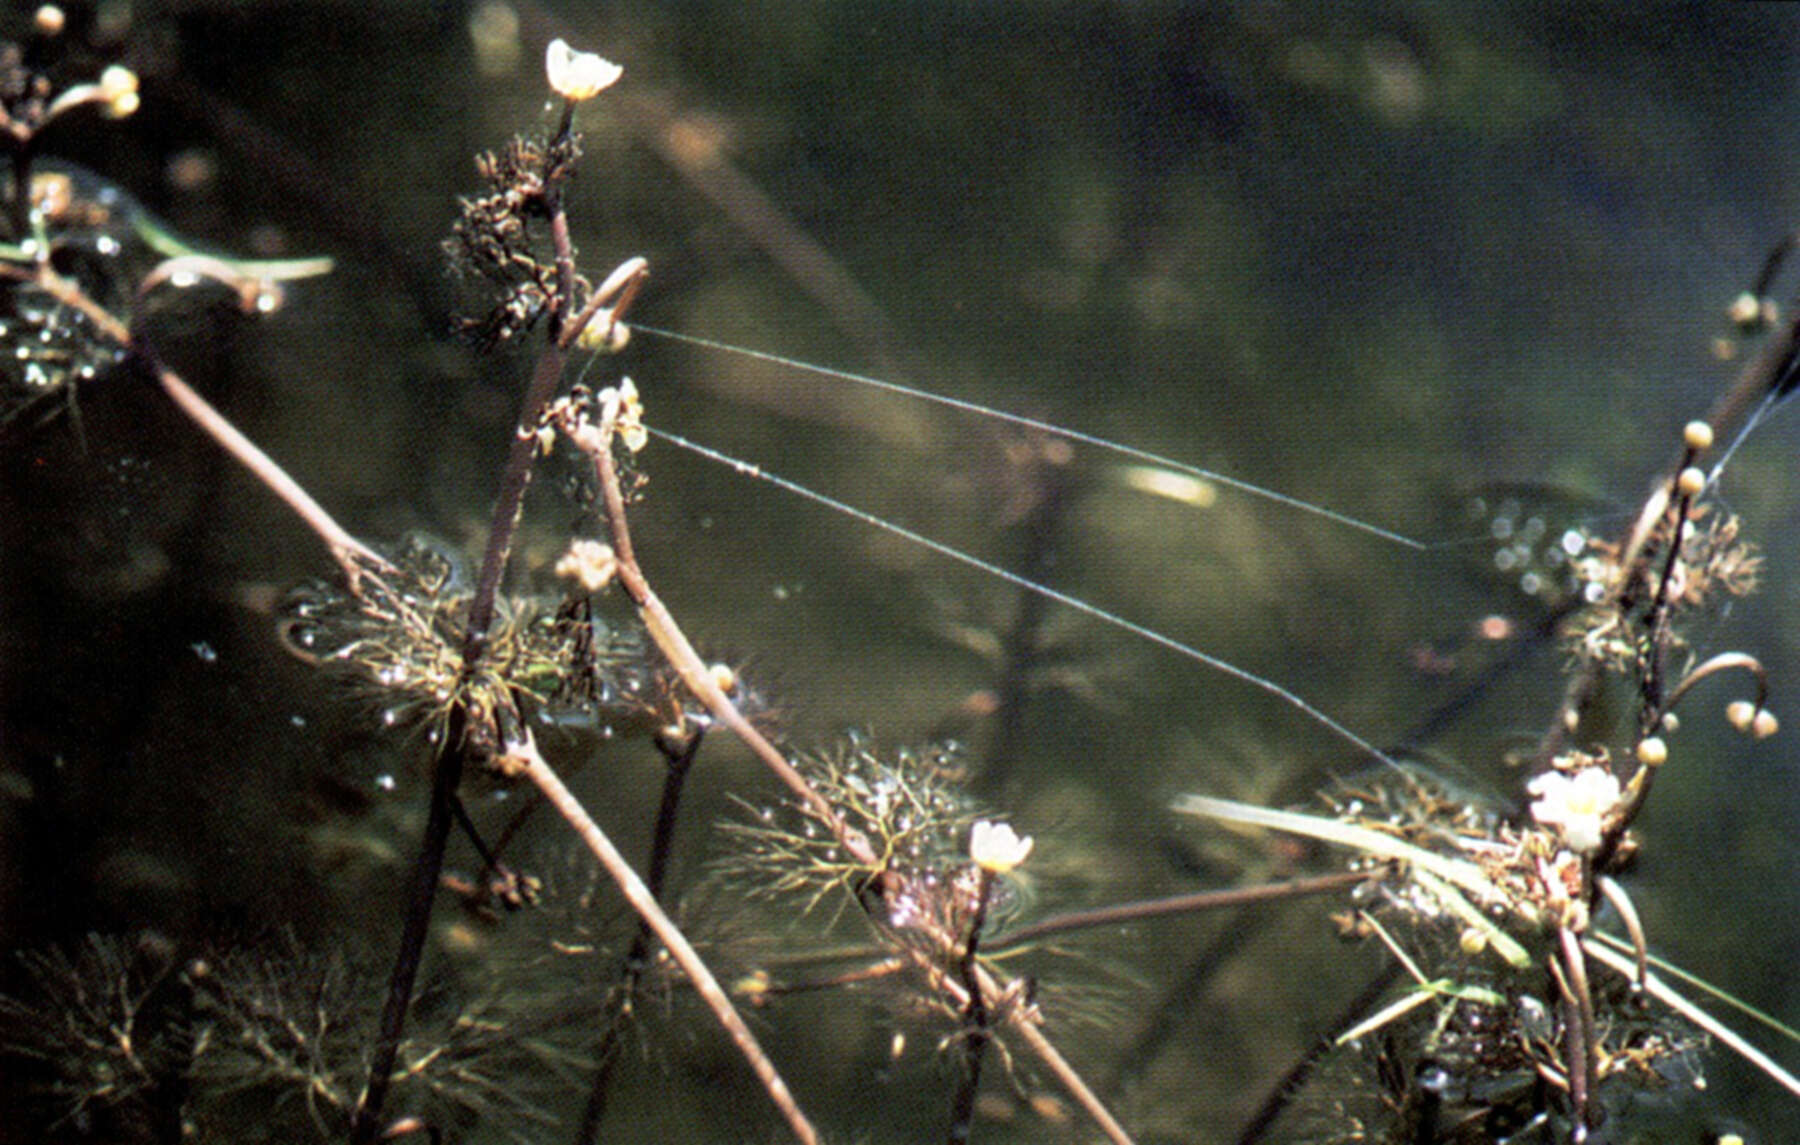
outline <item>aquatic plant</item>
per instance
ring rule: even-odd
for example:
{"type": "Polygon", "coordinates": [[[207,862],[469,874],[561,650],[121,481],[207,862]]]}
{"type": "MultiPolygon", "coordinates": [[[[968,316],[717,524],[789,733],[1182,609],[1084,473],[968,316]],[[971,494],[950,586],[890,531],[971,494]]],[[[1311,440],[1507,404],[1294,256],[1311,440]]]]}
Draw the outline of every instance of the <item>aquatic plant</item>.
{"type": "MultiPolygon", "coordinates": [[[[4,254],[17,373],[7,377],[4,440],[12,459],[56,457],[98,390],[135,387],[199,427],[310,525],[338,566],[329,579],[303,555],[293,590],[241,584],[234,595],[274,654],[238,685],[331,697],[292,714],[322,758],[249,784],[273,810],[260,870],[278,865],[289,837],[356,834],[355,876],[298,862],[298,879],[398,887],[358,919],[308,916],[280,943],[235,940],[219,917],[26,953],[10,971],[0,1044],[46,1135],[163,1140],[261,1130],[272,1138],[598,1139],[652,1088],[761,1090],[710,1130],[666,1128],[693,1114],[671,1100],[656,1133],[740,1139],[782,1119],[797,1139],[868,1131],[891,1110],[950,1139],[1053,1134],[1312,1140],[1553,1140],[1655,1126],[1636,1107],[1702,1078],[1708,1038],[1737,1038],[1650,969],[1661,923],[1637,924],[1624,867],[1667,841],[1641,832],[1653,785],[1692,761],[1709,680],[1742,677],[1728,721],[1764,738],[1777,730],[1761,660],[1713,651],[1704,622],[1775,569],[1718,489],[1732,425],[1753,425],[1790,389],[1779,326],[1729,403],[1686,430],[1680,456],[1626,529],[1532,516],[1512,499],[1480,523],[1530,607],[1483,620],[1471,645],[1433,640],[1412,662],[1464,689],[1448,696],[1315,701],[1318,672],[1239,666],[1169,608],[1063,588],[1062,563],[1170,562],[1162,541],[1241,481],[1144,449],[1115,470],[1090,460],[1104,439],[954,398],[953,409],[1007,427],[997,448],[939,447],[915,479],[920,505],[960,480],[998,506],[978,530],[821,491],[767,466],[681,404],[667,359],[612,356],[694,336],[634,321],[663,292],[639,257],[595,264],[587,217],[627,195],[613,152],[585,156],[578,125],[604,139],[632,104],[633,75],[551,38],[547,121],[482,157],[445,247],[462,280],[460,332],[492,377],[528,382],[514,412],[485,426],[507,455],[485,527],[454,518],[435,531],[479,538],[478,560],[396,522],[420,511],[366,514],[394,543],[359,541],[182,376],[178,322],[258,321],[253,337],[279,335],[278,281],[322,264],[268,266],[166,247],[166,231],[104,181],[78,172],[44,188],[32,132],[78,106],[127,111],[138,89],[104,68],[59,90],[39,59],[64,33],[40,27],[13,62],[12,240],[4,254]],[[877,534],[882,561],[935,551],[985,579],[978,586],[888,587],[895,611],[983,656],[905,714],[882,690],[872,654],[854,650],[823,734],[768,715],[762,677],[793,647],[775,626],[730,626],[746,575],[729,545],[824,550],[840,544],[718,526],[707,509],[665,516],[687,453],[711,463],[697,505],[786,491],[833,512],[831,537],[877,534]],[[1511,758],[1461,745],[1468,765],[1507,789],[1480,799],[1414,758],[1431,736],[1368,732],[1376,702],[1437,728],[1502,684],[1465,667],[1534,623],[1556,650],[1532,675],[1569,682],[1548,730],[1511,758]],[[1247,963],[1301,960],[1306,932],[1350,944],[1214,1005],[1247,963]],[[1173,706],[1170,695],[1241,687],[1273,702],[1254,721],[1173,706]],[[1252,1026],[1303,1025],[1287,1037],[1169,1033],[1207,1009],[1252,1026]],[[1230,1079],[1147,1080],[1133,1072],[1192,1053],[1230,1079]],[[1076,742],[1072,765],[1037,756],[1028,711],[1076,742]],[[1129,1000],[1083,1025],[1074,995],[1099,980],[1129,1000]],[[1178,809],[1239,828],[1237,836],[1179,830],[1160,805],[1179,789],[1178,809]],[[1020,545],[1019,560],[973,552],[967,533],[989,528],[1020,545]],[[1105,662],[1168,653],[1196,670],[1106,671],[1105,662]],[[1257,903],[1327,894],[1344,909],[1273,912],[1257,903]],[[381,945],[378,956],[327,956],[351,930],[381,945]],[[1325,1000],[1309,1007],[1260,996],[1271,980],[1325,1000]],[[597,866],[571,863],[553,818],[566,822],[597,866]],[[635,1084],[633,1044],[670,1073],[635,1084]],[[754,640],[749,663],[695,648],[754,640]],[[1607,908],[1627,922],[1619,945],[1593,920],[1607,908]],[[1356,1003],[1331,1024],[1332,974],[1356,1003]],[[842,720],[867,721],[884,736],[837,734],[842,720]],[[1235,743],[1236,770],[1199,766],[1235,743]],[[1137,824],[1107,823],[1107,808],[1136,807],[1137,824]],[[709,1088],[667,1080],[703,1069],[709,1088]],[[1092,624],[1051,635],[1066,613],[1092,624]]],[[[1307,545],[1325,567],[1361,570],[1342,546],[1383,544],[1420,563],[1474,545],[1433,545],[1317,509],[1320,526],[1357,536],[1247,526],[1248,512],[1206,518],[1237,591],[1211,624],[1359,629],[1307,652],[1345,676],[1380,619],[1341,605],[1337,578],[1292,579],[1307,545]],[[1327,606],[1295,625],[1253,604],[1315,598],[1327,606]]],[[[920,388],[803,365],[804,372],[943,404],[920,388]]],[[[463,419],[434,405],[426,441],[449,456],[463,419]]],[[[718,172],[722,160],[692,133],[681,137],[693,170],[718,172]]],[[[684,363],[779,364],[702,338],[712,357],[684,363]]],[[[154,894],[154,870],[139,862],[124,885],[154,894]]],[[[202,759],[183,791],[212,792],[202,759]]]]}

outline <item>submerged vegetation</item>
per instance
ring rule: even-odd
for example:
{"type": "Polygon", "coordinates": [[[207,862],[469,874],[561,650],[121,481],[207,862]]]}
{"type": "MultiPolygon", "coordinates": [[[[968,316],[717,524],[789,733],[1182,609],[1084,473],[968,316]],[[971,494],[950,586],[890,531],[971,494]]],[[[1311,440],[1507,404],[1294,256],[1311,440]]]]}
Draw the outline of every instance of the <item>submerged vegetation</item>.
{"type": "MultiPolygon", "coordinates": [[[[1019,67],[948,72],[1044,106],[993,109],[981,90],[914,92],[839,139],[691,111],[531,3],[469,5],[447,50],[404,28],[368,46],[371,91],[376,174],[320,180],[300,146],[186,85],[170,53],[236,30],[242,60],[286,58],[247,28],[47,5],[10,17],[0,55],[6,170],[0,269],[0,925],[0,1141],[1150,1140],[1439,1143],[1784,1141],[1800,1120],[1789,962],[1795,924],[1781,712],[1800,644],[1758,604],[1797,567],[1782,489],[1750,439],[1795,388],[1798,321],[1778,301],[1787,244],[1712,331],[1680,374],[1709,379],[1646,401],[1591,396],[1561,372],[1645,365],[1639,345],[1554,363],[1552,394],[1498,394],[1481,370],[1420,396],[1417,379],[1452,370],[1432,314],[1462,290],[1508,310],[1488,263],[1429,267],[1444,295],[1381,273],[1415,226],[1449,244],[1453,220],[1394,219],[1395,251],[1322,229],[1313,182],[1405,198],[1379,169],[1414,140],[1452,154],[1482,132],[1558,137],[1554,75],[1447,22],[1320,24],[1300,10],[990,26],[962,14],[952,63],[973,47],[1019,67]],[[294,258],[301,238],[254,228],[250,260],[187,239],[233,147],[316,207],[334,258],[294,258]],[[409,189],[434,53],[477,71],[482,152],[424,224],[409,189]],[[884,201],[807,202],[809,179],[843,162],[889,168],[907,140],[919,162],[965,173],[882,236],[884,201]],[[1012,381],[1063,366],[1094,431],[989,406],[1007,387],[959,379],[931,350],[960,321],[979,326],[964,370],[1012,381]],[[169,224],[127,192],[145,103],[167,91],[212,133],[167,163],[169,224]],[[793,153],[763,176],[825,231],[917,251],[864,288],[735,165],[793,153]],[[738,348],[791,334],[786,279],[879,376],[738,348]],[[770,258],[650,224],[695,188],[770,258]],[[1029,169],[1050,221],[993,227],[1014,146],[1045,144],[1029,169]],[[1088,93],[998,39],[1096,52],[1088,93]],[[684,182],[658,184],[625,139],[644,141],[684,182]],[[1563,457],[1520,481],[1503,452],[1563,457]],[[1081,152],[1122,147],[1120,183],[1081,152]],[[1228,391],[1214,399],[1163,384],[1198,375],[1228,391]],[[1567,486],[1628,492],[1600,511],[1567,486]]],[[[736,26],[740,90],[785,82],[772,28],[736,26]]],[[[616,39],[627,62],[682,30],[649,12],[616,39]]],[[[1622,283],[1644,268],[1628,235],[1583,260],[1622,283]]],[[[1691,44],[1781,24],[1760,13],[1686,32],[1691,44]]],[[[1598,325],[1662,324],[1619,288],[1598,325]]],[[[1539,302],[1503,319],[1556,332],[1539,302]]]]}

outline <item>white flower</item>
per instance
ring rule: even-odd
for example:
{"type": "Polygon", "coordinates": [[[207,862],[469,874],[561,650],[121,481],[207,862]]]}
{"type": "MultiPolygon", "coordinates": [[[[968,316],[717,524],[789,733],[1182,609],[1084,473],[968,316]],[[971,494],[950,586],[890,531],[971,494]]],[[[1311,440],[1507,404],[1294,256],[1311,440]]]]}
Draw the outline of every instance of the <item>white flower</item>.
{"type": "Polygon", "coordinates": [[[576,581],[590,594],[597,592],[611,581],[617,570],[616,556],[611,546],[593,539],[575,539],[553,568],[557,576],[576,581]]]}
{"type": "Polygon", "coordinates": [[[1603,819],[1619,804],[1622,795],[1620,781],[1605,767],[1588,767],[1572,775],[1556,771],[1540,774],[1529,782],[1527,791],[1538,798],[1530,806],[1532,817],[1541,824],[1560,827],[1565,844],[1574,852],[1586,855],[1597,851],[1601,844],[1603,819]]]}
{"type": "Polygon", "coordinates": [[[598,395],[602,410],[602,422],[611,426],[630,452],[637,453],[643,449],[648,439],[648,433],[642,422],[643,407],[634,383],[626,376],[617,388],[607,388],[598,395]]]}
{"type": "Polygon", "coordinates": [[[984,870],[998,874],[1008,873],[1025,861],[1032,849],[1033,839],[1029,836],[1020,837],[1009,824],[984,820],[973,823],[969,849],[971,859],[984,870]]]}
{"type": "Polygon", "coordinates": [[[551,88],[568,101],[577,102],[588,100],[616,82],[622,74],[623,68],[594,53],[577,52],[560,38],[551,42],[547,49],[546,72],[551,88]]]}

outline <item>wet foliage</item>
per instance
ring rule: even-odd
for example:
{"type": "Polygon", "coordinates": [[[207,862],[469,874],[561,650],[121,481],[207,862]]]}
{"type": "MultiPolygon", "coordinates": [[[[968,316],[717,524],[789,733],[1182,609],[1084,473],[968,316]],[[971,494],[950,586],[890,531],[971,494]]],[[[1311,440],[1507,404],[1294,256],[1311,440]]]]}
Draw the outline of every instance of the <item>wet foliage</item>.
{"type": "Polygon", "coordinates": [[[562,778],[690,939],[826,1138],[1467,1143],[1786,1141],[1800,1125],[1800,1098],[1716,1034],[1665,955],[1760,1011],[1725,1021],[1791,1066],[1795,1044],[1792,733],[1776,734],[1800,664],[1786,581],[1800,561],[1783,421],[1737,444],[1682,436],[1776,414],[1792,369],[1731,410],[1709,403],[1790,335],[1778,274],[1720,315],[1800,209],[1800,171],[1778,134],[1796,109],[1789,15],[1758,9],[1633,14],[1276,4],[921,11],[896,5],[626,5],[604,15],[525,2],[428,5],[71,6],[12,12],[0,29],[8,193],[0,230],[0,930],[0,1141],[746,1139],[781,1132],[769,1095],[673,954],[528,781],[539,763],[562,778]],[[1191,472],[865,387],[824,362],[1059,421],[1208,468],[1191,472]],[[545,104],[543,45],[558,35],[626,64],[618,89],[545,104]],[[882,526],[789,498],[776,473],[987,563],[943,561],[882,526]],[[177,398],[170,374],[304,488],[302,502],[177,398]],[[630,574],[646,577],[699,653],[685,665],[630,574]],[[734,706],[798,779],[764,769],[711,694],[734,706]],[[396,1055],[378,1125],[358,1115],[385,1038],[396,1055]],[[1190,899],[1335,877],[1301,902],[1190,899]],[[1208,476],[1236,475],[1330,511],[1305,513],[1208,476]],[[451,832],[442,871],[414,858],[436,825],[451,832]],[[560,400],[519,411],[541,373],[560,400]]]}

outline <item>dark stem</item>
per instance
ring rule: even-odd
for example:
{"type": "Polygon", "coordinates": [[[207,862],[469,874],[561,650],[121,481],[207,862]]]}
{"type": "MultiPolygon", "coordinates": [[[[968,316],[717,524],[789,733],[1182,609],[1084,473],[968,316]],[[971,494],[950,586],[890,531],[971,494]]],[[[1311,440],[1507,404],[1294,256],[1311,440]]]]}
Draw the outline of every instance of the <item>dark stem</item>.
{"type": "Polygon", "coordinates": [[[970,1139],[985,1050],[991,1036],[989,1032],[990,1017],[977,968],[980,937],[984,927],[993,883],[993,873],[984,867],[980,869],[974,909],[958,970],[969,999],[964,1010],[964,1077],[953,1099],[948,1141],[952,1145],[960,1145],[970,1139]]]}
{"type": "MultiPolygon", "coordinates": [[[[497,497],[479,578],[471,601],[463,655],[465,673],[469,673],[482,656],[494,614],[495,602],[509,557],[538,447],[537,431],[560,382],[569,355],[564,343],[564,324],[574,304],[575,277],[572,242],[558,182],[546,182],[542,200],[549,217],[557,280],[556,296],[550,300],[547,343],[536,364],[520,412],[497,497]]],[[[571,136],[574,102],[564,101],[558,130],[549,147],[553,152],[571,136]]]]}
{"type": "Polygon", "coordinates": [[[412,874],[407,911],[396,961],[390,979],[366,1087],[352,1120],[351,1140],[356,1145],[364,1145],[375,1140],[381,1129],[381,1113],[392,1078],[405,1022],[428,934],[448,836],[454,819],[454,808],[463,765],[464,713],[459,706],[452,709],[437,758],[427,821],[412,874]]]}
{"type": "MultiPolygon", "coordinates": [[[[685,782],[704,737],[704,731],[696,730],[684,739],[657,735],[654,744],[664,757],[667,767],[645,880],[654,895],[661,899],[668,867],[673,851],[673,842],[685,782]]],[[[639,941],[647,943],[652,936],[647,924],[640,924],[639,941]]]]}
{"type": "Polygon", "coordinates": [[[568,354],[552,341],[537,361],[510,447],[490,525],[489,538],[470,608],[463,652],[466,673],[482,659],[495,611],[496,602],[531,477],[538,445],[535,431],[560,382],[568,354]]]}
{"type": "Polygon", "coordinates": [[[535,799],[530,801],[511,819],[494,845],[489,846],[470,816],[463,799],[452,793],[452,810],[455,822],[483,862],[478,892],[488,898],[496,898],[507,910],[516,910],[532,901],[536,895],[530,879],[504,862],[500,857],[516,829],[542,801],[535,799]]]}
{"type": "Polygon", "coordinates": [[[35,149],[35,134],[29,134],[21,138],[9,132],[3,137],[14,142],[8,149],[11,175],[11,241],[22,244],[30,235],[30,199],[31,167],[35,149]]]}
{"type": "MultiPolygon", "coordinates": [[[[1237,1145],[1257,1145],[1264,1140],[1277,1121],[1299,1094],[1325,1057],[1335,1048],[1335,1038],[1323,1037],[1312,1042],[1272,1089],[1236,1139],[1237,1145]]],[[[1396,960],[1389,960],[1382,969],[1357,995],[1329,1027],[1332,1031],[1345,1031],[1363,1019],[1400,976],[1404,967],[1396,960]]]]}
{"type": "MultiPolygon", "coordinates": [[[[558,185],[552,181],[544,191],[557,267],[558,296],[551,301],[548,341],[534,368],[510,446],[475,592],[471,600],[462,652],[461,678],[472,680],[483,658],[501,582],[504,576],[538,446],[536,431],[561,380],[568,353],[561,345],[562,321],[571,305],[574,277],[571,241],[558,185]]],[[[451,710],[435,769],[428,820],[412,876],[412,890],[406,921],[390,982],[368,1084],[353,1121],[352,1142],[361,1145],[375,1139],[426,940],[465,757],[467,710],[460,702],[451,710]]],[[[565,103],[556,142],[561,143],[571,130],[573,104],[565,103]]]]}
{"type": "MultiPolygon", "coordinates": [[[[596,1053],[597,1069],[575,1138],[575,1145],[589,1145],[597,1141],[611,1077],[619,1057],[618,1046],[623,1030],[623,1017],[630,1007],[655,938],[647,922],[642,919],[623,963],[602,1039],[596,1053]]],[[[661,901],[684,784],[704,735],[698,730],[682,741],[659,734],[654,738],[658,750],[663,754],[667,767],[645,881],[652,894],[661,901]]]]}
{"type": "MultiPolygon", "coordinates": [[[[1671,640],[1669,626],[1673,603],[1670,596],[1674,575],[1686,537],[1688,518],[1693,496],[1675,489],[1673,482],[1667,547],[1657,581],[1646,636],[1645,665],[1640,689],[1642,702],[1639,723],[1639,737],[1653,733],[1664,703],[1667,654],[1671,640]]],[[[1694,451],[1688,450],[1682,470],[1694,460],[1694,451]]]]}
{"type": "MultiPolygon", "coordinates": [[[[981,781],[991,791],[1005,790],[1012,767],[1023,757],[1025,722],[1033,674],[1039,659],[1043,625],[1049,613],[1049,600],[1040,593],[1021,589],[1013,621],[1002,639],[1002,663],[992,737],[981,781]]],[[[1068,510],[1073,483],[1066,454],[1052,452],[1054,441],[1036,438],[1028,443],[1030,454],[1018,479],[1029,485],[1033,503],[1021,525],[1026,543],[1018,569],[1019,575],[1035,583],[1048,583],[1052,575],[1057,542],[1068,510]]]]}
{"type": "Polygon", "coordinates": [[[451,796],[451,811],[454,821],[474,848],[484,864],[484,875],[498,873],[502,871],[497,854],[482,839],[477,827],[469,815],[466,806],[459,796],[453,792],[451,796]]]}

